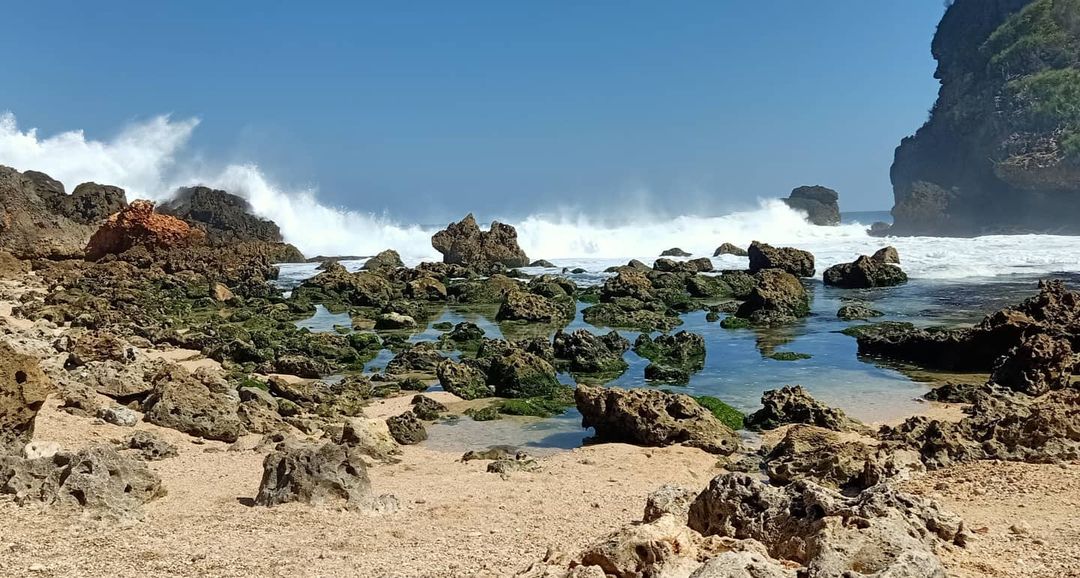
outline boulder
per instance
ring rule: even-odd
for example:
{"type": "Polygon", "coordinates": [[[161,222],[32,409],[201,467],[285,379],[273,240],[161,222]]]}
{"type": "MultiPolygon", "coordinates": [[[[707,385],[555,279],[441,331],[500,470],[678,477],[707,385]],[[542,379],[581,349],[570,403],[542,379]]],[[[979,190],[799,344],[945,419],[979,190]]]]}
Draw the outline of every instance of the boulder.
{"type": "Polygon", "coordinates": [[[767,269],[779,269],[797,277],[813,277],[815,272],[815,260],[813,255],[809,252],[793,248],[776,248],[764,243],[753,241],[748,250],[750,274],[767,269]]]}
{"type": "Polygon", "coordinates": [[[723,255],[731,255],[739,257],[745,257],[749,255],[748,251],[731,243],[725,242],[716,249],[713,256],[716,257],[723,255]]]}
{"type": "Polygon", "coordinates": [[[900,264],[900,258],[897,250],[891,246],[886,246],[874,253],[871,257],[874,260],[881,263],[896,264],[900,264]]]}
{"type": "Polygon", "coordinates": [[[143,504],[165,495],[160,478],[146,467],[144,462],[120,455],[115,448],[105,445],[93,445],[74,452],[60,452],[48,457],[29,459],[11,456],[0,457],[0,493],[13,495],[17,503],[24,505],[39,503],[55,508],[79,510],[94,518],[115,519],[139,517],[143,504]]]}
{"type": "Polygon", "coordinates": [[[549,268],[554,268],[556,267],[552,262],[545,260],[542,259],[531,262],[528,267],[549,268]]]}
{"type": "Polygon", "coordinates": [[[405,266],[398,252],[392,249],[388,249],[381,252],[367,260],[362,269],[374,271],[383,271],[396,269],[405,266]]]}
{"type": "Polygon", "coordinates": [[[443,255],[443,262],[451,264],[457,264],[485,271],[497,264],[512,268],[526,266],[531,262],[517,243],[517,232],[513,227],[493,221],[488,232],[482,232],[471,213],[460,222],[451,224],[445,229],[436,233],[432,238],[432,246],[443,255]]]}
{"type": "Polygon", "coordinates": [[[826,285],[844,288],[863,288],[896,286],[907,282],[908,276],[896,265],[863,255],[851,263],[840,264],[827,268],[823,275],[823,280],[826,285]]]}
{"type": "Polygon", "coordinates": [[[656,295],[652,283],[644,271],[633,269],[622,269],[613,277],[606,280],[601,289],[600,295],[601,301],[610,302],[621,297],[626,297],[645,302],[656,301],[656,295]]]}
{"type": "Polygon", "coordinates": [[[279,228],[274,222],[254,215],[251,206],[246,199],[228,192],[203,186],[179,188],[170,200],[159,205],[158,212],[179,218],[206,232],[209,240],[215,243],[230,243],[256,241],[280,243],[283,239],[279,228]]]}
{"type": "Polygon", "coordinates": [[[660,255],[662,257],[689,257],[693,255],[679,248],[673,248],[662,251],[660,255]]]}
{"type": "Polygon", "coordinates": [[[32,438],[36,416],[49,394],[54,393],[54,387],[42,370],[37,359],[17,352],[6,342],[0,340],[0,453],[17,453],[32,438]]]}
{"type": "Polygon", "coordinates": [[[799,574],[811,578],[851,576],[902,576],[914,578],[936,578],[946,575],[943,566],[934,553],[936,548],[949,544],[963,544],[968,536],[961,519],[941,511],[934,504],[916,496],[905,494],[886,484],[876,485],[851,498],[809,482],[799,481],[779,488],[768,485],[748,475],[731,473],[715,477],[689,508],[688,526],[705,536],[755,540],[764,546],[771,557],[796,563],[805,568],[799,574]]]}
{"type": "Polygon", "coordinates": [[[677,261],[673,259],[665,258],[658,259],[654,262],[653,269],[655,271],[669,273],[687,273],[692,274],[702,272],[710,272],[714,270],[712,262],[709,258],[704,257],[683,261],[677,261]]]}
{"type": "Polygon", "coordinates": [[[126,448],[137,451],[139,456],[146,461],[156,461],[178,456],[177,448],[172,444],[166,441],[156,434],[146,431],[135,431],[126,441],[126,448]]]}
{"type": "Polygon", "coordinates": [[[824,226],[836,226],[840,224],[841,219],[838,201],[838,192],[822,186],[802,186],[794,189],[788,198],[781,200],[793,209],[807,213],[809,222],[815,225],[824,226]]]}
{"type": "Polygon", "coordinates": [[[507,293],[503,302],[496,315],[496,321],[525,321],[537,323],[553,323],[568,317],[572,312],[554,301],[542,296],[518,290],[507,293]]]}
{"type": "Polygon", "coordinates": [[[487,375],[487,382],[494,387],[496,396],[511,398],[548,397],[558,391],[559,385],[554,367],[543,358],[533,353],[518,349],[515,349],[507,354],[494,357],[487,375]]]}
{"type": "Polygon", "coordinates": [[[96,225],[110,216],[121,211],[127,206],[126,195],[125,191],[118,187],[89,182],[78,185],[70,195],[62,197],[56,210],[76,223],[87,225],[96,225]]]}
{"type": "Polygon", "coordinates": [[[446,301],[448,294],[447,287],[440,281],[432,277],[424,275],[406,283],[405,292],[405,296],[414,299],[429,301],[446,301]]]}
{"type": "Polygon", "coordinates": [[[166,365],[152,380],[154,388],[143,404],[144,416],[148,422],[206,439],[233,442],[245,431],[237,414],[237,399],[225,393],[228,386],[208,372],[199,372],[194,376],[179,365],[166,365]]]}
{"type": "Polygon", "coordinates": [[[867,431],[866,426],[848,416],[841,410],[824,405],[813,398],[799,384],[765,392],[761,399],[763,408],[747,417],[745,424],[748,429],[759,430],[768,430],[789,424],[807,424],[835,431],[867,431]]]}
{"type": "Polygon", "coordinates": [[[401,460],[396,457],[402,453],[400,447],[391,434],[387,421],[382,419],[351,418],[345,420],[340,437],[337,441],[346,446],[353,448],[363,454],[384,463],[393,463],[401,460]]]}
{"type": "Polygon", "coordinates": [[[351,447],[330,442],[320,444],[292,442],[285,442],[263,460],[263,475],[255,501],[256,505],[271,506],[293,502],[314,504],[339,505],[349,508],[371,508],[379,510],[392,509],[396,501],[392,496],[374,496],[361,452],[351,447]]]}
{"type": "Polygon", "coordinates": [[[395,312],[388,312],[377,316],[375,320],[375,329],[380,330],[396,330],[414,328],[417,326],[417,322],[413,317],[395,312]]]}
{"type": "Polygon", "coordinates": [[[431,342],[420,342],[408,349],[397,354],[387,365],[385,369],[387,374],[400,375],[412,373],[435,374],[437,368],[444,358],[431,342]]]}
{"type": "Polygon", "coordinates": [[[801,282],[794,275],[779,269],[764,269],[753,275],[756,282],[743,304],[741,304],[736,312],[737,317],[748,319],[751,323],[765,325],[789,323],[799,318],[808,316],[810,312],[809,296],[801,282]]]}
{"type": "Polygon", "coordinates": [[[419,418],[426,421],[433,421],[448,410],[445,405],[427,396],[418,394],[411,399],[412,411],[419,418]]]}
{"type": "Polygon", "coordinates": [[[903,480],[926,470],[918,454],[911,450],[878,448],[871,438],[843,438],[833,431],[813,426],[798,424],[787,429],[781,442],[767,452],[764,461],[766,473],[773,484],[782,485],[801,480],[807,480],[826,487],[853,494],[887,480],[903,480]]]}
{"type": "Polygon", "coordinates": [[[466,400],[479,399],[493,396],[495,394],[494,387],[488,385],[485,372],[467,363],[459,363],[446,358],[437,365],[437,376],[441,385],[446,391],[466,400]]]}
{"type": "Polygon", "coordinates": [[[623,373],[629,367],[622,355],[630,348],[629,342],[614,330],[602,336],[580,329],[568,334],[558,330],[553,338],[554,357],[566,362],[568,370],[574,373],[614,375],[623,373]]]}
{"type": "Polygon", "coordinates": [[[405,445],[415,445],[427,439],[427,433],[423,424],[414,412],[411,410],[398,415],[387,418],[386,422],[391,435],[398,444],[405,445]]]}
{"type": "Polygon", "coordinates": [[[672,335],[660,335],[655,338],[646,333],[641,333],[634,343],[634,351],[640,356],[653,362],[645,369],[647,379],[680,383],[688,382],[690,374],[703,370],[706,352],[704,339],[701,335],[684,331],[672,335]]]}
{"type": "Polygon", "coordinates": [[[29,262],[18,259],[9,253],[5,251],[0,250],[0,279],[12,279],[20,277],[30,271],[31,267],[29,262]]]}
{"type": "Polygon", "coordinates": [[[662,446],[681,444],[700,448],[711,453],[729,455],[738,449],[740,444],[738,435],[718,420],[711,412],[700,405],[692,397],[656,390],[603,388],[580,385],[575,392],[575,402],[582,415],[582,426],[594,428],[597,441],[627,443],[646,446],[662,446]]]}
{"type": "Polygon", "coordinates": [[[91,237],[86,246],[86,257],[91,260],[97,260],[109,254],[118,254],[140,245],[150,249],[169,249],[194,245],[205,240],[205,233],[172,216],[155,213],[153,203],[146,201],[135,201],[121,211],[109,217],[91,237]]]}

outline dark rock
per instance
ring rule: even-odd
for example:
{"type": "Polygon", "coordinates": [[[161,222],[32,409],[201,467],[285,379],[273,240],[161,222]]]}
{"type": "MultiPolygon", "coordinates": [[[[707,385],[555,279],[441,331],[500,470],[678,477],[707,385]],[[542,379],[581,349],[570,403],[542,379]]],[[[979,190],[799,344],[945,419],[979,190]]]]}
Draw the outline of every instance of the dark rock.
{"type": "Polygon", "coordinates": [[[445,359],[435,348],[431,342],[421,342],[395,356],[386,366],[385,372],[392,375],[399,375],[411,373],[434,374],[440,363],[445,359]]]}
{"type": "Polygon", "coordinates": [[[826,269],[823,275],[823,281],[827,285],[845,288],[856,288],[887,287],[899,285],[907,282],[907,276],[898,266],[863,255],[851,263],[835,265],[826,269]]]}
{"type": "Polygon", "coordinates": [[[279,243],[283,240],[279,227],[271,221],[252,214],[252,208],[246,199],[221,190],[217,190],[202,186],[179,188],[171,200],[161,204],[158,208],[159,212],[177,217],[204,230],[212,242],[229,244],[238,242],[257,241],[279,243]]]}
{"type": "Polygon", "coordinates": [[[378,271],[392,270],[398,268],[405,267],[398,252],[392,249],[388,249],[381,252],[367,260],[363,266],[363,270],[378,271]]]}
{"type": "Polygon", "coordinates": [[[790,208],[808,213],[808,221],[814,225],[825,226],[838,226],[841,221],[838,200],[838,192],[822,186],[801,186],[793,190],[788,198],[782,199],[790,208]]]}
{"type": "Polygon", "coordinates": [[[661,335],[655,338],[643,332],[634,343],[634,352],[652,362],[645,370],[646,379],[652,381],[663,381],[673,383],[685,383],[689,380],[690,374],[703,370],[706,352],[704,338],[700,335],[684,331],[671,335],[661,335]]]}
{"type": "Polygon", "coordinates": [[[739,257],[744,257],[749,255],[747,250],[730,243],[725,242],[716,249],[713,256],[716,257],[723,255],[731,255],[739,257]]]}
{"type": "Polygon", "coordinates": [[[630,348],[629,342],[613,330],[602,337],[586,330],[577,330],[569,334],[560,331],[554,335],[553,345],[555,359],[568,361],[568,370],[575,373],[611,375],[623,373],[628,367],[622,355],[630,348]]]}
{"type": "Polygon", "coordinates": [[[411,399],[412,411],[418,418],[428,421],[433,421],[448,410],[445,405],[425,395],[416,395],[411,399]]]}
{"type": "Polygon", "coordinates": [[[495,394],[494,387],[488,385],[485,372],[467,363],[459,363],[446,358],[437,367],[437,377],[444,390],[463,399],[468,400],[490,397],[495,394]]]}
{"type": "Polygon", "coordinates": [[[681,444],[700,448],[711,453],[728,455],[737,450],[740,444],[738,435],[718,420],[711,412],[700,405],[692,397],[655,390],[625,390],[614,388],[608,389],[581,385],[575,392],[576,405],[582,416],[582,427],[593,427],[598,441],[628,443],[646,446],[662,446],[681,444]]]}
{"type": "Polygon", "coordinates": [[[487,375],[487,382],[495,387],[495,394],[501,397],[512,398],[544,397],[553,395],[559,387],[555,370],[552,365],[538,355],[521,350],[515,350],[505,355],[494,357],[487,375]]]}
{"type": "Polygon", "coordinates": [[[73,220],[62,211],[68,197],[62,184],[46,175],[35,171],[20,172],[8,167],[0,166],[0,249],[20,259],[49,258],[81,258],[87,242],[101,221],[90,223],[73,220]]]}
{"type": "Polygon", "coordinates": [[[161,460],[178,456],[177,447],[153,433],[146,431],[136,431],[126,440],[126,448],[137,451],[140,457],[146,461],[154,461],[161,460]]]}
{"type": "Polygon", "coordinates": [[[690,257],[692,254],[683,250],[679,248],[672,248],[663,251],[660,255],[662,257],[690,257]]]}
{"type": "Polygon", "coordinates": [[[126,195],[124,190],[118,187],[89,182],[78,185],[70,195],[63,197],[56,210],[69,218],[74,222],[86,225],[96,225],[111,215],[119,212],[127,206],[126,195]]]}
{"type": "Polygon", "coordinates": [[[773,429],[788,424],[808,424],[835,431],[866,431],[867,427],[855,420],[846,416],[842,410],[829,407],[819,402],[806,393],[801,386],[796,385],[768,391],[763,394],[761,401],[764,407],[746,418],[745,424],[748,429],[765,430],[773,429]]]}
{"type": "Polygon", "coordinates": [[[414,411],[410,410],[398,415],[387,418],[386,422],[391,435],[398,444],[405,445],[415,445],[427,439],[427,432],[422,422],[414,411]]]}
{"type": "Polygon", "coordinates": [[[556,266],[550,262],[542,259],[534,261],[527,266],[531,267],[550,268],[555,268],[556,266]]]}
{"type": "Polygon", "coordinates": [[[895,450],[875,447],[870,439],[845,439],[835,432],[817,427],[798,424],[788,429],[780,442],[765,455],[765,470],[772,484],[782,485],[804,480],[849,493],[856,493],[889,479],[903,480],[926,470],[916,452],[908,450],[895,450]]]}
{"type": "Polygon", "coordinates": [[[805,288],[794,275],[778,269],[764,269],[755,274],[756,283],[744,302],[735,313],[737,317],[746,319],[755,324],[778,324],[789,323],[799,318],[808,316],[810,311],[809,298],[805,288]]]}
{"type": "Polygon", "coordinates": [[[1036,334],[1024,338],[1018,345],[1010,350],[998,363],[989,381],[1016,391],[1035,396],[1041,395],[1055,389],[1061,389],[1069,386],[1076,363],[1070,341],[1063,337],[1052,337],[1046,334],[1036,334]]]}
{"type": "Polygon", "coordinates": [[[779,269],[798,277],[813,277],[815,272],[815,263],[814,256],[809,252],[791,248],[775,248],[766,244],[753,241],[748,250],[750,273],[755,273],[767,269],[779,269]]]}
{"type": "Polygon", "coordinates": [[[486,270],[496,263],[507,267],[526,267],[530,261],[517,244],[517,233],[513,227],[496,222],[492,222],[489,232],[482,232],[471,213],[460,222],[450,224],[447,228],[435,234],[432,238],[432,246],[442,254],[444,263],[456,264],[486,270]]]}
{"type": "Polygon", "coordinates": [[[871,257],[873,260],[881,263],[896,264],[900,264],[900,258],[897,250],[891,246],[887,246],[875,252],[871,257]]]}

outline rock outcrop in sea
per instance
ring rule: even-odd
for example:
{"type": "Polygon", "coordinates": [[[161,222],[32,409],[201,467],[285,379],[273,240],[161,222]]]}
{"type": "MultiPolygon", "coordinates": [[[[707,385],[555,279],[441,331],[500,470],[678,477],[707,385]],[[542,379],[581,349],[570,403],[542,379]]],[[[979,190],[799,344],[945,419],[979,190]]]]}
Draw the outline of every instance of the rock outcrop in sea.
{"type": "Polygon", "coordinates": [[[493,221],[488,232],[482,231],[471,213],[457,223],[452,223],[445,229],[436,233],[432,238],[432,246],[442,254],[444,263],[461,265],[483,271],[489,270],[494,264],[512,268],[529,266],[530,260],[517,243],[517,233],[514,227],[493,221]]]}
{"type": "Polygon", "coordinates": [[[932,52],[939,65],[935,74],[942,86],[927,123],[898,146],[891,172],[895,201],[894,224],[886,233],[905,235],[972,235],[984,233],[1043,232],[1080,233],[1080,116],[1074,103],[1080,87],[1080,28],[1076,24],[1076,0],[958,0],[950,3],[933,39],[932,52]]]}
{"type": "Polygon", "coordinates": [[[821,186],[802,186],[794,189],[788,198],[781,200],[793,209],[807,213],[808,222],[820,226],[834,226],[839,225],[841,221],[838,201],[839,195],[835,190],[821,186]]]}
{"type": "Polygon", "coordinates": [[[205,231],[210,242],[215,243],[227,243],[257,241],[272,243],[282,243],[282,236],[279,227],[271,221],[255,216],[247,200],[237,195],[203,186],[180,188],[171,199],[160,204],[156,209],[160,213],[177,217],[205,231]]]}

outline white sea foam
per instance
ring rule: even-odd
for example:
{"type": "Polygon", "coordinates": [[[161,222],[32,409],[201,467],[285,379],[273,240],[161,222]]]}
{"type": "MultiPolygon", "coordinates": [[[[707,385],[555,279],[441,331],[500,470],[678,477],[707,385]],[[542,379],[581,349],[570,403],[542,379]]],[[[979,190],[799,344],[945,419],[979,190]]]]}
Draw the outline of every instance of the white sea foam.
{"type": "MultiPolygon", "coordinates": [[[[632,216],[617,224],[583,215],[537,216],[508,221],[518,229],[520,244],[531,257],[548,259],[561,266],[579,266],[594,271],[635,258],[651,262],[663,249],[678,247],[698,255],[710,255],[722,241],[744,246],[753,240],[805,248],[816,255],[820,271],[829,265],[847,261],[889,243],[900,251],[905,270],[914,278],[953,279],[1023,273],[1080,272],[1080,237],[1035,235],[982,237],[973,239],[915,238],[876,239],[866,235],[866,223],[823,228],[808,224],[801,215],[777,200],[761,200],[756,209],[719,216],[686,216],[659,219],[650,215],[632,216]]],[[[397,249],[408,263],[439,258],[429,243],[433,228],[402,224],[384,216],[321,204],[314,189],[285,190],[271,182],[254,164],[233,164],[222,167],[200,161],[187,152],[191,136],[199,123],[197,119],[175,120],[165,115],[128,126],[111,139],[92,140],[79,130],[42,137],[34,129],[20,130],[12,113],[0,115],[0,164],[46,172],[70,188],[87,181],[119,185],[133,198],[166,199],[180,186],[202,184],[227,190],[249,199],[255,213],[278,222],[285,237],[308,255],[366,255],[388,248],[397,249]]],[[[723,257],[714,260],[719,267],[743,267],[746,259],[723,257]]],[[[460,207],[463,213],[484,207],[460,207]]]]}

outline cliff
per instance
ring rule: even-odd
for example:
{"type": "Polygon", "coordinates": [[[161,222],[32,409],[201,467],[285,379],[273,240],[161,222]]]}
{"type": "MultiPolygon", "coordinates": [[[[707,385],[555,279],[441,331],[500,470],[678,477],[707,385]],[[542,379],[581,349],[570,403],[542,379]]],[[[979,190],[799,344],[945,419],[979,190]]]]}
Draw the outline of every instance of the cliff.
{"type": "Polygon", "coordinates": [[[947,8],[933,41],[932,52],[939,65],[935,74],[942,86],[927,123],[898,146],[891,172],[895,201],[891,234],[974,235],[992,233],[1033,232],[1080,233],[1080,0],[957,0],[947,8]]]}

